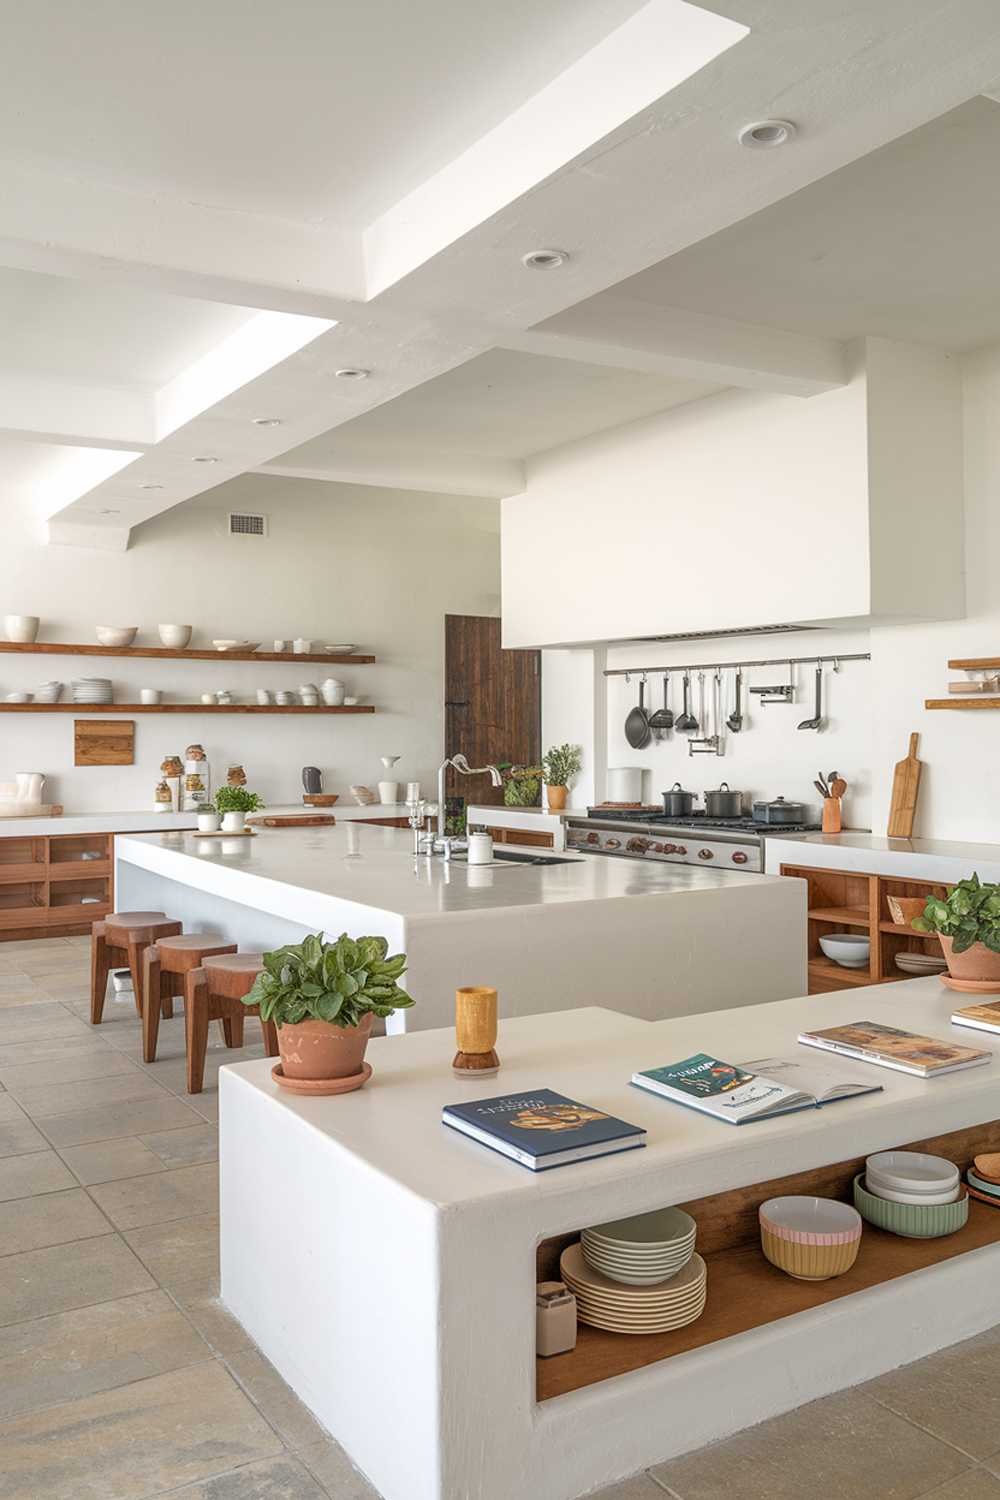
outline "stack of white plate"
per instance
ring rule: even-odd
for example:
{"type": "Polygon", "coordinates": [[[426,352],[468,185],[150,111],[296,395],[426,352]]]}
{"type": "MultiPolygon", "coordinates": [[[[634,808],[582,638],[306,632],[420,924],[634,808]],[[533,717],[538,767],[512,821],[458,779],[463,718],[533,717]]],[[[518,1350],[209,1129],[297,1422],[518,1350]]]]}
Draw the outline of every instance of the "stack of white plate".
{"type": "Polygon", "coordinates": [[[74,703],[81,704],[105,704],[113,701],[112,684],[111,679],[97,678],[86,678],[84,679],[75,679],[72,684],[73,698],[74,703]]]}
{"type": "Polygon", "coordinates": [[[626,1285],[650,1286],[674,1276],[689,1261],[695,1249],[696,1222],[679,1208],[669,1207],[583,1230],[581,1238],[583,1255],[589,1265],[610,1279],[626,1285]]]}
{"type": "Polygon", "coordinates": [[[700,1255],[693,1254],[683,1267],[671,1277],[649,1286],[624,1285],[603,1275],[588,1264],[580,1244],[573,1244],[563,1252],[560,1261],[560,1277],[576,1297],[578,1318],[581,1322],[606,1331],[637,1335],[663,1332],[682,1327],[696,1320],[704,1310],[707,1293],[707,1269],[700,1255]]]}
{"type": "Polygon", "coordinates": [[[924,1153],[903,1151],[886,1151],[869,1156],[866,1161],[865,1184],[869,1193],[890,1202],[930,1206],[954,1202],[959,1198],[961,1191],[959,1167],[945,1159],[924,1153]]]}
{"type": "Polygon", "coordinates": [[[39,685],[34,694],[35,701],[42,703],[53,703],[58,701],[61,696],[63,688],[63,682],[52,680],[39,685]]]}
{"type": "Polygon", "coordinates": [[[947,962],[941,954],[910,952],[901,952],[895,956],[895,965],[900,971],[920,976],[937,974],[943,972],[947,969],[947,962]]]}

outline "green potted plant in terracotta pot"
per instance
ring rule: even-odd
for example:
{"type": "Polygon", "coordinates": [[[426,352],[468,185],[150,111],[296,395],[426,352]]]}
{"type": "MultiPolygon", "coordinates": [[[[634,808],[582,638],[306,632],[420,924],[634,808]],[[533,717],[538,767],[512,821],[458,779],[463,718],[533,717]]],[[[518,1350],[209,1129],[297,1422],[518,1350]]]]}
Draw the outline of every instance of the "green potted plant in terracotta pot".
{"type": "Polygon", "coordinates": [[[243,1003],[260,1007],[261,1018],[276,1024],[281,1062],[279,1081],[314,1085],[302,1091],[334,1093],[361,1086],[371,1073],[364,1056],[375,1016],[384,1019],[397,1010],[411,1007],[415,1001],[397,984],[406,967],[405,954],[389,955],[386,939],[374,935],[353,939],[343,932],[334,942],[326,942],[321,935],[309,935],[302,943],[287,945],[263,955],[263,968],[243,1003]]]}
{"type": "Polygon", "coordinates": [[[244,786],[221,786],[216,792],[214,800],[216,810],[222,817],[222,833],[238,833],[244,831],[246,815],[261,809],[265,805],[258,794],[247,791],[244,786]]]}
{"type": "Polygon", "coordinates": [[[566,743],[562,745],[550,747],[543,757],[542,764],[546,786],[547,806],[552,810],[560,810],[565,808],[569,788],[582,767],[582,747],[566,743]]]}
{"type": "Polygon", "coordinates": [[[945,898],[930,897],[922,915],[913,918],[911,926],[919,932],[938,935],[951,977],[958,981],[987,985],[1000,992],[1000,885],[981,883],[977,873],[950,888],[945,898]]]}

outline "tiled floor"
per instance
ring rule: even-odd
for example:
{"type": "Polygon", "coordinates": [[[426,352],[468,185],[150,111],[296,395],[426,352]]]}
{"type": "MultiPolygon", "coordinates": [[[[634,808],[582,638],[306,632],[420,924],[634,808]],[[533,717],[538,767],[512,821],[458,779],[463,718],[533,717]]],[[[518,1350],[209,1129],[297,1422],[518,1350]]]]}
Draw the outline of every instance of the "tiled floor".
{"type": "MultiPolygon", "coordinates": [[[[259,1045],[228,1053],[213,1032],[204,1094],[192,1098],[183,1093],[183,1020],[162,1023],[158,1063],[139,1064],[139,1029],[130,995],[108,1003],[102,1028],[88,1025],[86,940],[0,944],[0,1500],[137,1500],[168,1495],[198,1500],[378,1500],[373,1491],[217,1302],[216,1071],[222,1062],[262,1054],[259,1045]]],[[[601,1491],[596,1500],[723,1500],[738,1489],[741,1500],[1000,1500],[1000,1328],[855,1389],[833,1396],[601,1491]]]]}

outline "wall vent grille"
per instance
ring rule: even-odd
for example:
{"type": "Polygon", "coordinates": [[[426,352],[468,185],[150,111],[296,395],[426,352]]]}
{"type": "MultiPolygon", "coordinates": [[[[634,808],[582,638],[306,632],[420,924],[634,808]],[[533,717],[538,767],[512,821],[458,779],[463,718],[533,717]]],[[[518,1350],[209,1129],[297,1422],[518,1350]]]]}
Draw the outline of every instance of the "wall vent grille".
{"type": "Polygon", "coordinates": [[[647,643],[659,643],[719,639],[733,637],[767,635],[785,633],[796,633],[801,631],[818,629],[823,627],[800,624],[776,624],[771,625],[703,631],[683,632],[634,638],[628,638],[632,641],[647,643]]]}
{"type": "Polygon", "coordinates": [[[229,513],[229,535],[236,536],[267,537],[268,527],[267,517],[261,514],[239,513],[229,513]]]}

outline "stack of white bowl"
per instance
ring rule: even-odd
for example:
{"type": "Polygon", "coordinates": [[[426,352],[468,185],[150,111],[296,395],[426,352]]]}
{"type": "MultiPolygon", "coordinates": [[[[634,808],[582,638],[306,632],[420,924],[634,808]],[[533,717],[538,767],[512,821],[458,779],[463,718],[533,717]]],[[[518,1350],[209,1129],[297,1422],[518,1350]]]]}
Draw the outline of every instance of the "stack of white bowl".
{"type": "Polygon", "coordinates": [[[886,1151],[869,1156],[866,1161],[865,1185],[868,1193],[889,1202],[925,1206],[952,1203],[961,1196],[960,1168],[945,1159],[923,1153],[904,1151],[886,1151]]]}
{"type": "Polygon", "coordinates": [[[60,681],[52,680],[39,685],[34,694],[35,701],[41,703],[53,703],[58,702],[62,694],[64,684],[60,681]]]}
{"type": "Polygon", "coordinates": [[[695,1253],[696,1223],[680,1209],[671,1207],[585,1229],[580,1244],[568,1247],[561,1259],[561,1277],[575,1294],[580,1321],[605,1330],[630,1333],[662,1332],[687,1325],[703,1313],[707,1294],[707,1269],[701,1257],[695,1253]]]}
{"type": "Polygon", "coordinates": [[[300,684],[298,689],[301,702],[303,706],[314,707],[319,705],[319,688],[314,684],[305,683],[307,684],[300,684]]]}
{"type": "Polygon", "coordinates": [[[72,687],[74,704],[93,704],[98,705],[113,702],[112,683],[110,679],[98,678],[73,679],[72,687]]]}

